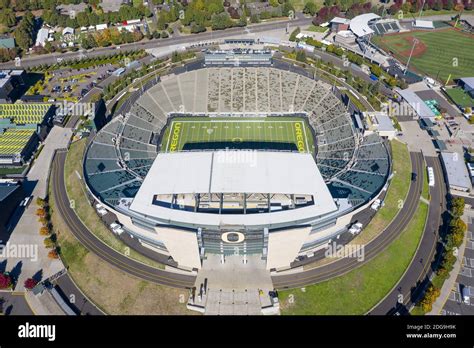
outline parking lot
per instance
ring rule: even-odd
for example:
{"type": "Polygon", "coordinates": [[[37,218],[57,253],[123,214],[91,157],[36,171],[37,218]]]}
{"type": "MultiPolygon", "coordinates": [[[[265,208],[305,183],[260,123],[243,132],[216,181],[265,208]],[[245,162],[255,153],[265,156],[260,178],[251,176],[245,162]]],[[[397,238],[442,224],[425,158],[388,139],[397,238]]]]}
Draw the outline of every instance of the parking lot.
{"type": "Polygon", "coordinates": [[[471,222],[471,217],[469,217],[468,232],[468,242],[467,242],[463,260],[463,264],[455,284],[443,309],[441,312],[442,315],[474,315],[474,232],[474,227],[471,222]],[[469,301],[463,302],[460,290],[460,284],[468,289],[471,295],[469,301]]]}
{"type": "Polygon", "coordinates": [[[83,97],[89,91],[108,77],[118,68],[118,65],[110,64],[87,68],[77,69],[66,68],[54,71],[51,78],[45,84],[43,94],[52,96],[50,97],[57,100],[67,99],[70,100],[77,100],[83,97]]]}

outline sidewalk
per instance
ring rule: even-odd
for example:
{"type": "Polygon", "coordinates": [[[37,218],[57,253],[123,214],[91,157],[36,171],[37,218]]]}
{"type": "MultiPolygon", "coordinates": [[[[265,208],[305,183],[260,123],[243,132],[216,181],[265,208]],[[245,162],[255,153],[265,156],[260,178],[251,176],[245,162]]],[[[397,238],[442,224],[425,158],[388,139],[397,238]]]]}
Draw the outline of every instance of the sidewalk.
{"type": "MultiPolygon", "coordinates": [[[[13,271],[18,276],[17,285],[14,291],[24,291],[23,285],[25,280],[36,275],[43,279],[47,278],[63,269],[64,267],[60,259],[52,259],[48,258],[49,249],[45,248],[43,241],[45,237],[40,235],[39,232],[41,225],[36,214],[37,207],[35,198],[39,197],[43,198],[47,195],[49,171],[55,149],[66,147],[72,134],[72,130],[55,126],[50,132],[45,142],[44,147],[27,176],[28,180],[25,182],[26,190],[31,192],[33,199],[22,215],[7,241],[12,248],[27,248],[30,252],[26,255],[21,255],[11,256],[7,258],[6,271],[13,271]]],[[[5,261],[0,258],[0,262],[5,261]]]]}
{"type": "Polygon", "coordinates": [[[65,315],[64,311],[63,311],[59,305],[54,299],[49,291],[44,291],[42,294],[34,295],[32,291],[26,291],[25,298],[28,304],[35,315],[65,315]]]}
{"type": "MultiPolygon", "coordinates": [[[[432,310],[425,315],[439,315],[449,297],[461,269],[462,265],[463,258],[467,241],[468,231],[466,231],[463,242],[459,248],[456,262],[452,270],[448,279],[444,283],[440,291],[440,295],[432,306],[432,310]]],[[[466,210],[462,218],[467,225],[467,215],[470,214],[472,215],[473,211],[466,208],[466,210]]]]}

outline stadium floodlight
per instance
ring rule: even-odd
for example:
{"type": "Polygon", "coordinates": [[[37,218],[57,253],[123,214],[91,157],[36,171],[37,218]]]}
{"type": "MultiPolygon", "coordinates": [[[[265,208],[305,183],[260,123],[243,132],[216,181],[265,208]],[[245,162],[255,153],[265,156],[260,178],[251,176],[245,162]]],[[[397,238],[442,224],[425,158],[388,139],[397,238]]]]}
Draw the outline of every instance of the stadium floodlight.
{"type": "Polygon", "coordinates": [[[406,75],[407,70],[408,72],[408,67],[410,63],[411,58],[415,47],[419,42],[420,41],[416,38],[414,38],[413,41],[413,45],[405,68],[404,75],[406,75]]]}

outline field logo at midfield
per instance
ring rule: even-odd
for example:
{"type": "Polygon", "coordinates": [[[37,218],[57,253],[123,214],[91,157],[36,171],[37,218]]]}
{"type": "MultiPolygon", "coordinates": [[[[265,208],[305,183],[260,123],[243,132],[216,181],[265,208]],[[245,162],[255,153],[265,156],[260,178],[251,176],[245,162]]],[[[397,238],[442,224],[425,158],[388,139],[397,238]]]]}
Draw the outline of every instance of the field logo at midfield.
{"type": "Polygon", "coordinates": [[[177,122],[173,123],[171,138],[171,141],[169,149],[170,152],[174,152],[177,150],[178,146],[181,129],[182,123],[180,122],[177,122]]]}
{"type": "Polygon", "coordinates": [[[297,148],[299,152],[305,152],[304,139],[302,124],[299,122],[295,122],[294,124],[296,136],[296,142],[297,148]]]}

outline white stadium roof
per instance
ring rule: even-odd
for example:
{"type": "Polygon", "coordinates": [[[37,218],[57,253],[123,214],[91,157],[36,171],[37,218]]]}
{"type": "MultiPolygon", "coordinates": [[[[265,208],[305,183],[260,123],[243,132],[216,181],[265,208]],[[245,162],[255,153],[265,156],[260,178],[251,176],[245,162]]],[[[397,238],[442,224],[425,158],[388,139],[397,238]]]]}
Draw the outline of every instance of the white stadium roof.
{"type": "Polygon", "coordinates": [[[349,27],[350,29],[356,36],[361,37],[370,34],[374,33],[374,31],[368,26],[368,22],[372,20],[381,18],[381,17],[373,13],[367,13],[354,17],[350,22],[349,27]]]}
{"type": "Polygon", "coordinates": [[[249,193],[310,194],[321,197],[326,191],[326,186],[322,177],[311,154],[305,154],[286,152],[278,152],[222,150],[223,151],[164,153],[158,154],[143,183],[137,197],[142,193],[165,194],[210,193],[249,193]]]}
{"type": "Polygon", "coordinates": [[[245,215],[245,224],[267,224],[308,218],[328,214],[338,209],[327,187],[311,154],[304,154],[285,152],[241,151],[217,151],[215,152],[195,152],[159,153],[131,205],[130,209],[152,217],[156,217],[173,221],[208,224],[231,223],[235,224],[242,223],[242,215],[234,214],[223,215],[215,214],[190,212],[167,208],[152,204],[154,195],[197,193],[268,193],[312,195],[314,199],[314,205],[297,209],[279,212],[245,215]]]}

